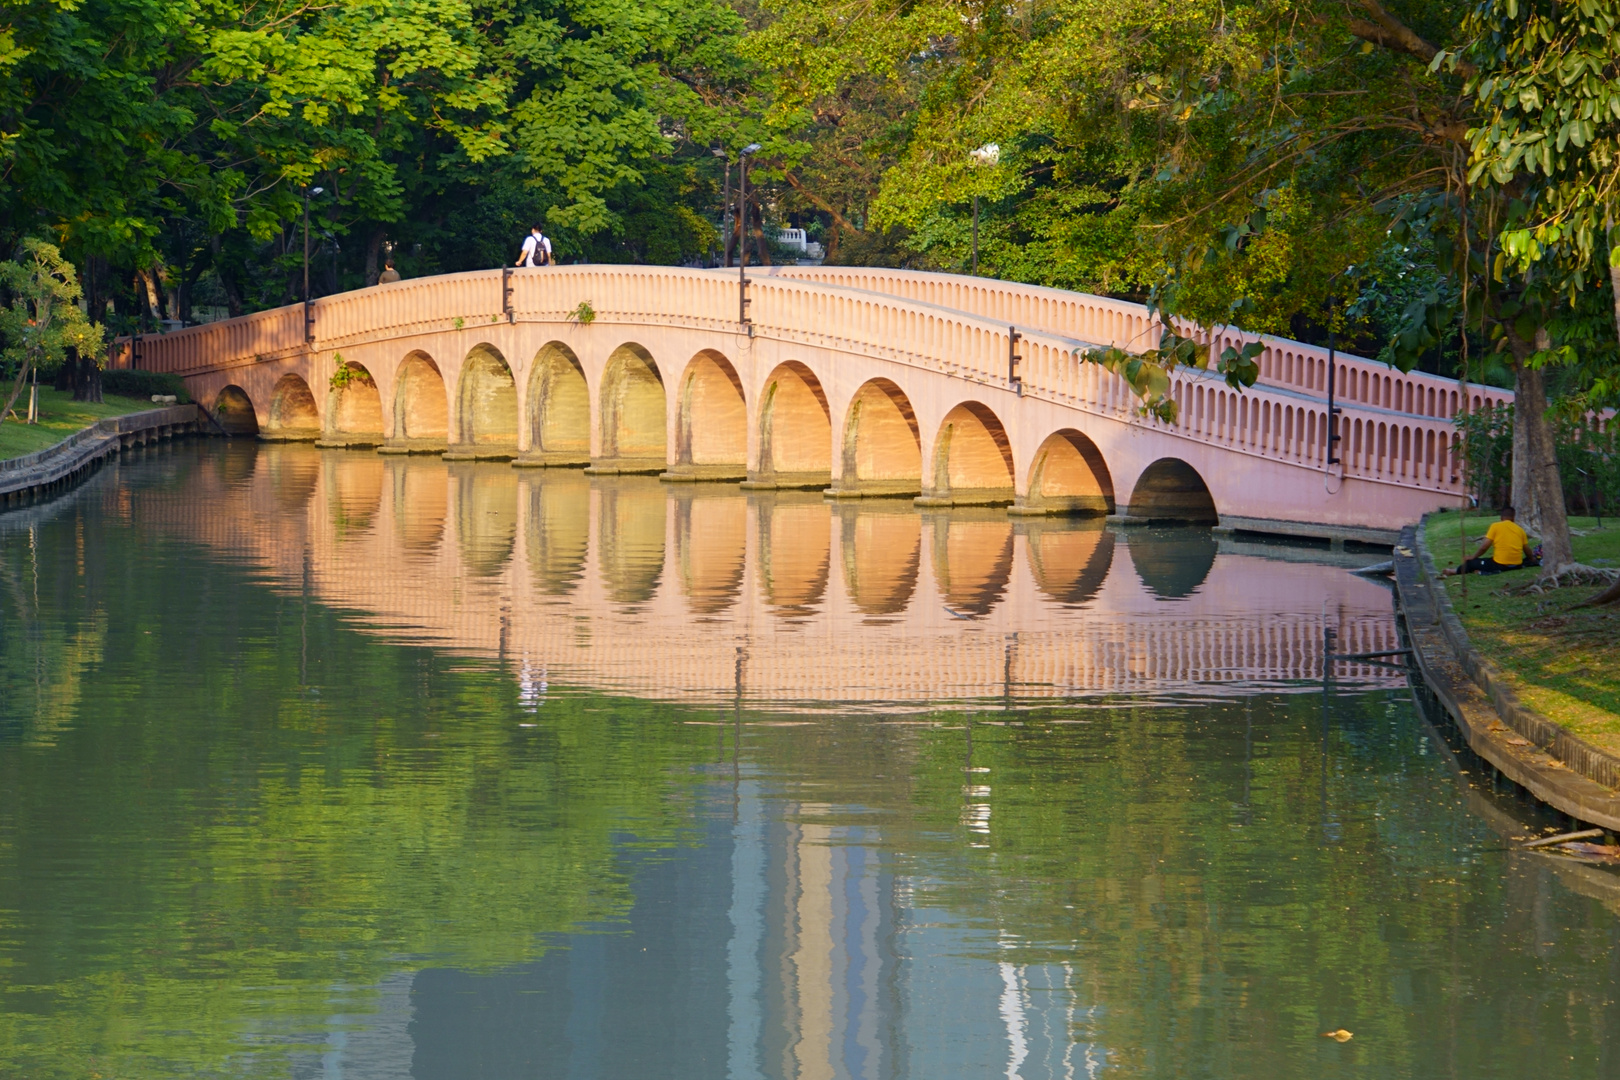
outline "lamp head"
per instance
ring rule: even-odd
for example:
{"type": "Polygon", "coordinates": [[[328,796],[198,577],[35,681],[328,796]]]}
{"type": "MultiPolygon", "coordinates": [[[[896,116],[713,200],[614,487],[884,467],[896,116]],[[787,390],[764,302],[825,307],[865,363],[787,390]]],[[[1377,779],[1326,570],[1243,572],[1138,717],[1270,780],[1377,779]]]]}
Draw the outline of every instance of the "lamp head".
{"type": "Polygon", "coordinates": [[[309,194],[316,196],[323,194],[324,188],[319,186],[309,189],[309,194]]]}
{"type": "Polygon", "coordinates": [[[740,152],[741,156],[751,156],[762,149],[762,145],[756,142],[745,146],[740,152]]]}
{"type": "Polygon", "coordinates": [[[995,143],[988,143],[971,151],[970,155],[980,164],[990,166],[998,165],[999,159],[999,145],[995,143]]]}

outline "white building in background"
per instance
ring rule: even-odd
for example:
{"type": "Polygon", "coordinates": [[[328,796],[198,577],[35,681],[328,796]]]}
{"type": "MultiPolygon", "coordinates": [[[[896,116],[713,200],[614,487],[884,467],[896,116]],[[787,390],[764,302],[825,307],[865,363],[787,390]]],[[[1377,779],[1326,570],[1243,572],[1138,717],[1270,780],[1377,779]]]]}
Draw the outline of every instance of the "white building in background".
{"type": "Polygon", "coordinates": [[[799,263],[805,265],[819,265],[825,256],[824,247],[818,242],[810,241],[804,229],[781,229],[777,236],[777,242],[782,246],[791,248],[800,253],[799,263]]]}

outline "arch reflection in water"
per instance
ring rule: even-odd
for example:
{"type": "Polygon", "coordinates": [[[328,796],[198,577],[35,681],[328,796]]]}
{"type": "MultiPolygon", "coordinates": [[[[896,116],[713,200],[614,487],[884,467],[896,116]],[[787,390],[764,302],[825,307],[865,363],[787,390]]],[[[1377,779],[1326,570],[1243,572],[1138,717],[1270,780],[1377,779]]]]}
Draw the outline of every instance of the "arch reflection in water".
{"type": "Polygon", "coordinates": [[[589,547],[591,484],[590,478],[574,470],[554,470],[540,480],[529,482],[528,557],[535,582],[543,594],[565,597],[576,588],[584,572],[589,547]]]}
{"type": "Polygon", "coordinates": [[[1203,585],[1214,564],[1218,547],[1208,528],[1174,528],[1135,529],[1129,534],[1127,547],[1133,564],[1142,583],[1151,594],[1161,599],[1178,600],[1188,598],[1203,585]]]}
{"type": "Polygon", "coordinates": [[[1011,577],[1013,565],[1013,529],[1011,521],[1004,515],[982,511],[973,514],[932,515],[932,553],[936,582],[947,605],[955,612],[976,616],[987,614],[1003,597],[1011,577]]]}
{"type": "Polygon", "coordinates": [[[432,552],[442,542],[450,501],[450,479],[448,466],[434,458],[402,457],[389,460],[394,495],[393,514],[396,532],[404,549],[414,555],[432,552]]]}
{"type": "Polygon", "coordinates": [[[677,555],[682,585],[692,611],[699,615],[713,615],[734,604],[742,585],[746,553],[747,499],[739,494],[696,497],[690,490],[674,493],[677,555]]]}
{"type": "Polygon", "coordinates": [[[916,588],[919,571],[921,547],[921,518],[906,504],[866,502],[859,506],[842,508],[842,548],[844,577],[850,600],[858,610],[869,615],[893,615],[905,610],[916,588]]]}
{"type": "Polygon", "coordinates": [[[791,618],[801,618],[814,612],[823,600],[831,571],[832,511],[826,501],[817,494],[782,493],[756,498],[760,547],[761,584],[766,601],[778,615],[791,618]]]}
{"type": "MultiPolygon", "coordinates": [[[[988,509],[921,512],[905,500],[828,501],[813,492],[742,492],[729,485],[666,485],[651,477],[592,477],[568,470],[519,470],[493,463],[453,463],[241,442],[191,450],[197,465],[176,481],[181,495],[141,505],[140,512],[231,557],[258,563],[266,576],[370,622],[377,632],[487,658],[516,658],[557,685],[578,685],[671,700],[766,702],[868,702],[885,709],[980,698],[1056,699],[1111,694],[1210,695],[1257,682],[1320,691],[1322,610],[1329,610],[1345,652],[1377,651],[1397,644],[1386,592],[1337,568],[1221,552],[1207,530],[1106,528],[1100,521],[1045,518],[1013,524],[988,509]]],[[[1336,668],[1336,686],[1395,685],[1399,672],[1336,668]]]]}
{"type": "Polygon", "coordinates": [[[1102,521],[1091,519],[1086,523],[1075,526],[1054,528],[1041,524],[1029,526],[1025,533],[1032,575],[1041,592],[1067,606],[1077,607],[1093,601],[1103,586],[1114,558],[1115,539],[1113,531],[1104,527],[1102,521]]]}
{"type": "Polygon", "coordinates": [[[511,557],[516,539],[518,519],[518,474],[510,469],[477,469],[460,463],[451,468],[458,494],[456,518],[460,552],[465,565],[475,576],[492,576],[500,572],[511,557]]]}
{"type": "Polygon", "coordinates": [[[625,477],[598,485],[600,572],[610,598],[620,604],[638,604],[650,600],[657,589],[664,565],[667,500],[664,486],[654,478],[625,477]]]}

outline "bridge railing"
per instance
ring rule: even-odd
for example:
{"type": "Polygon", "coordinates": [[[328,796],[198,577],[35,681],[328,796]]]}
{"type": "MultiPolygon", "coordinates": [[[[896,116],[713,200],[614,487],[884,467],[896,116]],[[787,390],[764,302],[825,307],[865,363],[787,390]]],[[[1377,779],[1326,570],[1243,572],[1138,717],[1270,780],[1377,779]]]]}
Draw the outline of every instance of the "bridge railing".
{"type": "MultiPolygon", "coordinates": [[[[515,272],[485,271],[410,280],[323,298],[311,305],[309,325],[315,344],[305,345],[305,308],[301,304],[140,340],[141,366],[184,375],[276,359],[311,349],[340,349],[353,342],[464,330],[507,321],[564,322],[579,317],[582,302],[603,322],[687,326],[731,334],[739,332],[737,279],[725,273],[652,266],[566,266],[515,272]]],[[[917,285],[927,298],[911,299],[877,290],[835,286],[796,274],[754,272],[749,291],[752,332],[804,343],[854,351],[1004,390],[1038,396],[1123,423],[1147,423],[1136,413],[1139,403],[1121,378],[1078,356],[1098,339],[1127,344],[1152,331],[1142,308],[1054,290],[1040,300],[1067,306],[1036,310],[1030,296],[1016,296],[1026,330],[1013,339],[1012,325],[948,305],[973,300],[957,292],[960,280],[917,285]],[[1096,336],[1065,335],[1046,328],[1054,323],[1095,328],[1096,336]]],[[[1281,387],[1259,386],[1239,394],[1214,377],[1189,372],[1172,383],[1181,414],[1178,425],[1162,425],[1166,433],[1266,459],[1326,470],[1326,401],[1281,387]]],[[[1339,419],[1344,476],[1447,492],[1457,492],[1455,432],[1448,418],[1412,416],[1349,401],[1339,419]]]]}
{"type": "MultiPolygon", "coordinates": [[[[977,277],[864,267],[794,267],[771,268],[768,273],[909,298],[1122,348],[1143,349],[1156,345],[1160,330],[1143,305],[1081,293],[977,277]]],[[[1404,373],[1373,360],[1338,351],[1335,356],[1337,398],[1342,401],[1414,415],[1448,419],[1463,406],[1456,381],[1420,372],[1404,373]]],[[[1259,341],[1264,347],[1260,357],[1261,383],[1326,399],[1328,351],[1314,345],[1224,327],[1217,333],[1178,320],[1178,331],[1220,350],[1259,341]]],[[[1469,388],[1468,412],[1489,403],[1512,402],[1512,391],[1476,386],[1469,388]]]]}

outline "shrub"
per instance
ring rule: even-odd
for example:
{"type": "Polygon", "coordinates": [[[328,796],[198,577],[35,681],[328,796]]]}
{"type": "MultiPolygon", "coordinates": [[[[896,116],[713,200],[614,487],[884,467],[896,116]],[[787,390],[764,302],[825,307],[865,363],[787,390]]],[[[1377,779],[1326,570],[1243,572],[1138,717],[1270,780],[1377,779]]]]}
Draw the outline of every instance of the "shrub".
{"type": "Polygon", "coordinates": [[[132,369],[108,369],[101,373],[103,393],[142,399],[148,399],[153,395],[175,395],[179,403],[184,404],[192,401],[181,378],[177,375],[132,369]]]}

